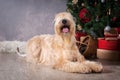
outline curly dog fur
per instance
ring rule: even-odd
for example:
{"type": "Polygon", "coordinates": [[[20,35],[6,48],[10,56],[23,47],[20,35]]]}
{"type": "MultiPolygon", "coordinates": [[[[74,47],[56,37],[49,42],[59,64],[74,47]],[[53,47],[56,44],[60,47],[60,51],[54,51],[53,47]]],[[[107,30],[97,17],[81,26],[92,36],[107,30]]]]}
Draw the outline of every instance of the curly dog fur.
{"type": "Polygon", "coordinates": [[[55,34],[53,35],[44,35],[36,36],[29,40],[27,44],[27,53],[26,58],[28,62],[30,62],[40,64],[49,65],[53,67],[54,69],[61,70],[67,72],[73,72],[84,73],[97,72],[101,72],[103,68],[103,66],[99,63],[86,60],[85,59],[80,53],[76,45],[76,41],[74,36],[75,34],[75,23],[71,14],[67,12],[61,12],[63,13],[58,13],[55,17],[55,22],[54,26],[55,34]]]}

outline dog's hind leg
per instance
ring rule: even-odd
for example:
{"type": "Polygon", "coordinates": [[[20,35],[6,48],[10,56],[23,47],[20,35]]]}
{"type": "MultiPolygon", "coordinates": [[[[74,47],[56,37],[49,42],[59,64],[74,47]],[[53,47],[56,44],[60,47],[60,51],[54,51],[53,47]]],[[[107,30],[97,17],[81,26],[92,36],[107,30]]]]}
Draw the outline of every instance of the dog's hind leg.
{"type": "Polygon", "coordinates": [[[40,58],[41,50],[40,48],[35,50],[31,53],[33,54],[27,54],[26,58],[27,60],[27,62],[38,63],[40,62],[40,58]]]}
{"type": "Polygon", "coordinates": [[[78,62],[74,62],[66,61],[62,63],[53,67],[56,69],[61,70],[67,72],[72,72],[75,73],[73,72],[82,73],[88,73],[92,72],[92,70],[88,65],[78,62]]]}
{"type": "Polygon", "coordinates": [[[27,48],[26,52],[27,50],[27,56],[26,57],[28,62],[40,63],[39,62],[39,61],[41,54],[41,41],[39,37],[36,37],[34,38],[29,41],[28,40],[27,48]]]}

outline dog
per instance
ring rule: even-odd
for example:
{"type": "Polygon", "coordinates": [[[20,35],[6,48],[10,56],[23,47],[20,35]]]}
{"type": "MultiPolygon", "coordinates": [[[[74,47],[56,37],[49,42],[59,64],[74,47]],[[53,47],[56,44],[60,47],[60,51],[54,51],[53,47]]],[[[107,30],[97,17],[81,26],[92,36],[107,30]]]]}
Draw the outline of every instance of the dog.
{"type": "Polygon", "coordinates": [[[76,25],[72,15],[70,13],[66,12],[61,12],[56,15],[54,21],[55,21],[54,26],[55,34],[53,35],[42,35],[36,36],[28,40],[26,47],[26,60],[29,62],[37,64],[41,64],[50,66],[55,69],[67,72],[80,73],[86,73],[97,72],[101,72],[103,69],[103,67],[101,63],[90,61],[86,60],[83,55],[79,52],[77,45],[76,47],[75,31],[75,27],[76,25]]]}

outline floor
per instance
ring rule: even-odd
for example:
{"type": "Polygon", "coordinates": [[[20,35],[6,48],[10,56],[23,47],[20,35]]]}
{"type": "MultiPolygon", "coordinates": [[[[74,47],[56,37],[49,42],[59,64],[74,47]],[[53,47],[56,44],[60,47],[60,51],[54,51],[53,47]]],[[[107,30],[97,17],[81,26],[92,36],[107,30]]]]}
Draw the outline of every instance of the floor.
{"type": "Polygon", "coordinates": [[[0,53],[0,80],[120,80],[120,75],[119,77],[120,71],[120,62],[114,62],[110,61],[100,60],[99,61],[103,63],[104,67],[104,71],[101,73],[82,74],[76,73],[68,73],[60,71],[55,70],[44,66],[38,66],[30,64],[25,62],[24,58],[20,57],[16,54],[12,53],[0,53]]]}

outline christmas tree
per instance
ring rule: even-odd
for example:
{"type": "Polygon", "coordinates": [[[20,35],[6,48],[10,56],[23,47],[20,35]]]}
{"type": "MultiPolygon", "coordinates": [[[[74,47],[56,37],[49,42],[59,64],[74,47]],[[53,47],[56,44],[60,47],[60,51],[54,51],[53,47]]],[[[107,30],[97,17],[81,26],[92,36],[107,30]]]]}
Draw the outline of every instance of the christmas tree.
{"type": "Polygon", "coordinates": [[[104,30],[106,27],[106,30],[113,27],[120,27],[120,1],[116,0],[68,0],[67,5],[67,11],[69,12],[75,17],[76,21],[76,30],[79,31],[83,31],[90,35],[94,37],[103,37],[104,35],[104,30]],[[82,30],[79,30],[80,27],[82,27],[82,30]]]}

